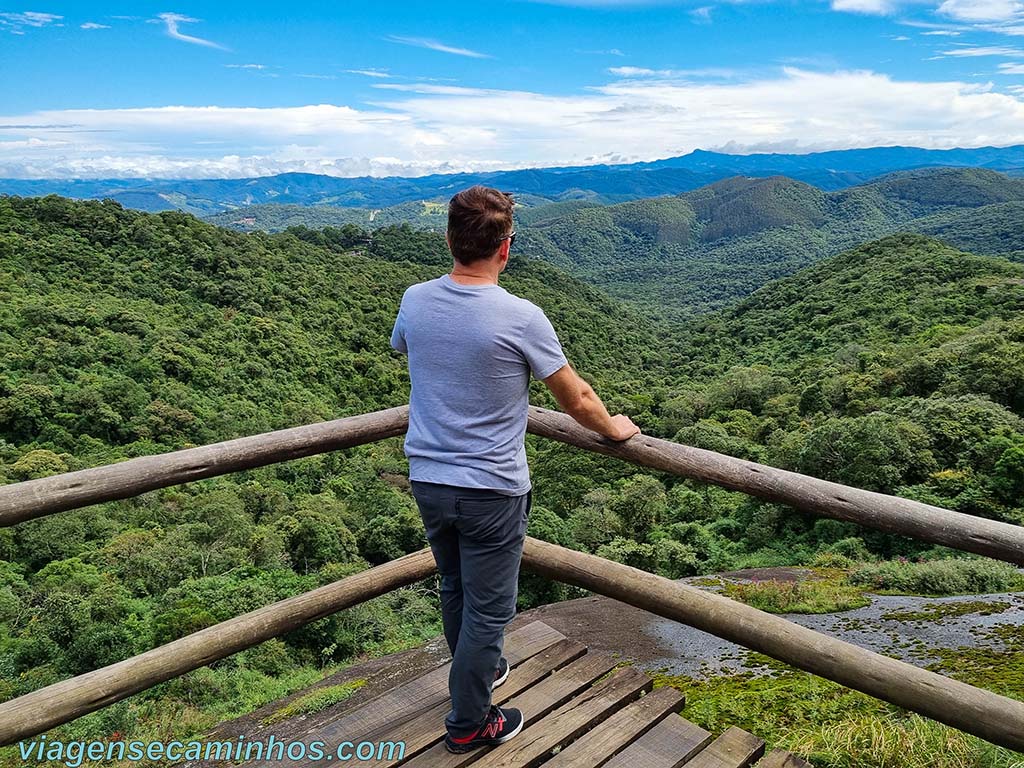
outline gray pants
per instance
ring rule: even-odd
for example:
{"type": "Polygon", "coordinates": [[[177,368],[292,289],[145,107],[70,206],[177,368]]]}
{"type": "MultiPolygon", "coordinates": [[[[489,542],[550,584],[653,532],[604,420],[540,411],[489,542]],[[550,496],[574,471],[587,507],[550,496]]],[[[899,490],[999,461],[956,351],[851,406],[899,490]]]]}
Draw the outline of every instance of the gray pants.
{"type": "Polygon", "coordinates": [[[412,491],[422,516],[426,532],[441,578],[441,601],[444,632],[452,657],[449,685],[452,707],[444,722],[453,737],[467,736],[475,732],[486,717],[491,701],[491,688],[502,651],[505,627],[515,616],[520,563],[533,492],[517,496],[506,496],[490,490],[412,481],[412,491]]]}

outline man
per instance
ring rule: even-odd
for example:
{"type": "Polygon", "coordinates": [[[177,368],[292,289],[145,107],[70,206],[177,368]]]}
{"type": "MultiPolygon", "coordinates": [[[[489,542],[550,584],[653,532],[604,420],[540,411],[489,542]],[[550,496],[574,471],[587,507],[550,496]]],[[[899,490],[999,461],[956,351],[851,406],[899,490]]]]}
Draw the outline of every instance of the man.
{"type": "Polygon", "coordinates": [[[523,715],[516,709],[491,706],[491,692],[508,676],[508,663],[501,655],[505,625],[514,617],[520,564],[532,494],[524,446],[530,374],[546,383],[562,408],[584,426],[618,442],[639,433],[639,428],[625,415],[611,416],[590,386],[569,366],[551,323],[539,307],[498,287],[498,275],[505,269],[514,237],[512,196],[479,185],[458,193],[450,200],[447,239],[454,260],[451,273],[408,288],[404,293],[390,344],[407,355],[411,384],[409,426],[404,446],[413,491],[440,574],[444,633],[453,657],[449,679],[452,707],[446,718],[446,748],[455,753],[504,742],[522,730],[523,715]]]}

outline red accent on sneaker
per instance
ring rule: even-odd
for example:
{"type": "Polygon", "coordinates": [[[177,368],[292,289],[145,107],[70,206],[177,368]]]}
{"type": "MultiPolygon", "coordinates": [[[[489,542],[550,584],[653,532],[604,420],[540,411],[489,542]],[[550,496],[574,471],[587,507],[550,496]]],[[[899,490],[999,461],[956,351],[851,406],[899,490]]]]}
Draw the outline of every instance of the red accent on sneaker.
{"type": "Polygon", "coordinates": [[[467,743],[471,741],[477,737],[480,732],[480,728],[472,734],[464,737],[457,737],[449,736],[450,740],[455,743],[460,744],[467,743]]]}
{"type": "Polygon", "coordinates": [[[489,722],[485,726],[481,735],[482,738],[496,738],[498,735],[505,720],[503,716],[499,718],[489,722]]]}
{"type": "Polygon", "coordinates": [[[496,738],[500,730],[506,719],[499,709],[492,707],[488,714],[488,718],[485,722],[483,726],[473,733],[464,737],[454,737],[449,735],[449,739],[456,744],[465,744],[477,738],[496,738]],[[492,720],[492,714],[496,716],[492,720]]]}

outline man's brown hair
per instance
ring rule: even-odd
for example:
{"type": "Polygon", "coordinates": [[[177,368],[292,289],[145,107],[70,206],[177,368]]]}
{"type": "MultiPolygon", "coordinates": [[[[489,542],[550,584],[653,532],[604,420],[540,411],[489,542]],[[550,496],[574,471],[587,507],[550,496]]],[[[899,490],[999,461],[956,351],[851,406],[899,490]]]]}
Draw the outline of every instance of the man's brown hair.
{"type": "Polygon", "coordinates": [[[501,244],[502,239],[512,233],[514,201],[511,194],[477,184],[454,195],[450,200],[447,231],[452,254],[459,263],[466,265],[492,256],[501,244]]]}

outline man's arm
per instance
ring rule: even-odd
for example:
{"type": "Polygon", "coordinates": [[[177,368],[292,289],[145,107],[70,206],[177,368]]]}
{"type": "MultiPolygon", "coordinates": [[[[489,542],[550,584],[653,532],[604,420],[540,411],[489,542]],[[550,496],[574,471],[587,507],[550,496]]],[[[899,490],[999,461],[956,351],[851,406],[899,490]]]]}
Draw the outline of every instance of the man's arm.
{"type": "Polygon", "coordinates": [[[404,354],[408,354],[407,344],[405,338],[405,328],[404,317],[400,306],[393,329],[390,341],[391,347],[404,354]]]}
{"type": "Polygon", "coordinates": [[[591,386],[574,371],[568,363],[560,369],[543,380],[553,394],[562,409],[583,426],[612,440],[619,441],[626,440],[641,431],[627,416],[621,414],[611,416],[603,403],[591,386]]]}

